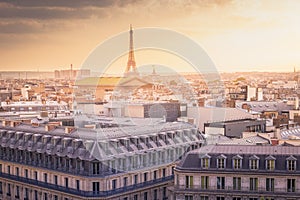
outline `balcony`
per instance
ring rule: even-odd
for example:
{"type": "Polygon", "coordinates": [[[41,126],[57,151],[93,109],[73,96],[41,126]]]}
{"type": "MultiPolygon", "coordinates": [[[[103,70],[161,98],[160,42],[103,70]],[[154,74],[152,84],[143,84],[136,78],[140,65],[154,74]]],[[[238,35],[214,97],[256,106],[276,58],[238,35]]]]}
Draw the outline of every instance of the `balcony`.
{"type": "Polygon", "coordinates": [[[232,186],[228,186],[223,189],[218,189],[217,186],[213,187],[210,186],[208,189],[204,189],[199,186],[189,186],[182,185],[178,186],[174,186],[174,191],[177,192],[188,192],[194,193],[192,192],[201,193],[221,194],[230,192],[232,194],[236,195],[251,194],[255,195],[255,194],[259,195],[276,196],[280,195],[287,196],[285,195],[294,196],[300,196],[300,188],[296,188],[293,190],[289,190],[286,188],[276,188],[275,186],[274,190],[267,191],[266,188],[257,188],[257,190],[250,189],[250,187],[242,187],[238,190],[233,188],[232,186]]]}
{"type": "Polygon", "coordinates": [[[52,190],[56,190],[62,192],[79,196],[84,197],[104,197],[116,195],[126,192],[127,192],[139,189],[146,187],[152,186],[156,184],[161,184],[166,183],[172,180],[173,180],[174,176],[173,175],[154,180],[152,180],[145,182],[116,189],[107,191],[99,191],[95,192],[91,191],[84,191],[71,188],[68,188],[61,186],[49,183],[47,183],[35,180],[17,176],[5,173],[0,173],[0,177],[16,181],[27,184],[35,185],[36,186],[41,187],[52,190]]]}

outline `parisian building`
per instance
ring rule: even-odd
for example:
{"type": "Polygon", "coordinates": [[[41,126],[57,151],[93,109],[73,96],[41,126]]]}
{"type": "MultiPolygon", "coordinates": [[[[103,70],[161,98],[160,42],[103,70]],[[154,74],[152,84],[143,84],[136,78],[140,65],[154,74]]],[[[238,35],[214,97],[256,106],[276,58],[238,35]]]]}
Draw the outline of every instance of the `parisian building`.
{"type": "Polygon", "coordinates": [[[173,182],[175,164],[186,152],[200,147],[203,142],[202,136],[194,126],[181,122],[161,122],[155,125],[147,125],[116,127],[94,129],[56,126],[52,124],[26,124],[13,121],[3,120],[0,125],[0,199],[44,200],[111,199],[133,200],[168,199],[170,195],[167,189],[173,182]]]}
{"type": "Polygon", "coordinates": [[[171,199],[182,200],[295,200],[300,198],[300,154],[299,147],[291,146],[273,146],[215,145],[207,145],[188,153],[176,167],[175,170],[174,186],[169,187],[171,199]]]}

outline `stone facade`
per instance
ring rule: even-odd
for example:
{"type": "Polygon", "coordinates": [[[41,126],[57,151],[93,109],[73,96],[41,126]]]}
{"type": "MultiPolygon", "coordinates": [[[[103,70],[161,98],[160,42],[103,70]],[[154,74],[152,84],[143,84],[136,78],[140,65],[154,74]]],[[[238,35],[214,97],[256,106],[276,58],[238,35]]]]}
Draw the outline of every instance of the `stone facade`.
{"type": "Polygon", "coordinates": [[[175,173],[174,186],[168,188],[171,193],[171,199],[182,200],[272,200],[299,199],[300,193],[300,153],[298,147],[274,146],[266,146],[218,145],[206,146],[188,153],[187,155],[175,169],[175,173]]]}
{"type": "Polygon", "coordinates": [[[56,127],[45,125],[33,126],[20,123],[15,123],[3,121],[0,126],[0,199],[7,199],[51,200],[100,199],[120,199],[124,200],[155,199],[168,199],[169,195],[167,187],[172,185],[175,162],[188,151],[200,147],[203,141],[201,135],[194,126],[183,123],[165,123],[158,131],[151,126],[135,127],[126,127],[133,131],[136,135],[124,134],[125,128],[121,130],[115,127],[111,128],[104,128],[100,132],[96,130],[56,127]]]}

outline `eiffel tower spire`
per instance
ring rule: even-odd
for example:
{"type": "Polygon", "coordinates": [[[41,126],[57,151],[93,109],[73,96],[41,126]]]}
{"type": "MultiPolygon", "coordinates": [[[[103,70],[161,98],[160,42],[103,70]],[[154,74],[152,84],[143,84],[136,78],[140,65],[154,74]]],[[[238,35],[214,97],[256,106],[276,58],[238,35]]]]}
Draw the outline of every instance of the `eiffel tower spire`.
{"type": "Polygon", "coordinates": [[[133,38],[133,34],[132,25],[130,25],[130,32],[129,30],[130,35],[129,52],[127,65],[125,73],[125,75],[138,75],[138,72],[136,68],[136,64],[134,56],[133,38]]]}

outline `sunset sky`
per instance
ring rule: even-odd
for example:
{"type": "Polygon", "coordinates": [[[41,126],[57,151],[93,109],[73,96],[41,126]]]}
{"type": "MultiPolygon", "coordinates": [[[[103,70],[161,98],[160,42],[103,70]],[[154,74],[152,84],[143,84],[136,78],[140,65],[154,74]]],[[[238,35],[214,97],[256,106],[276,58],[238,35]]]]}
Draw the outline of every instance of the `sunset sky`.
{"type": "MultiPolygon", "coordinates": [[[[164,0],[160,1],[154,0],[83,0],[44,0],[40,1],[28,0],[9,0],[0,2],[0,52],[1,56],[0,65],[0,70],[4,71],[17,70],[52,71],[56,69],[66,69],[72,63],[75,68],[79,68],[89,54],[96,46],[110,37],[124,31],[128,31],[129,25],[133,24],[134,28],[151,27],[157,27],[166,28],[177,31],[195,40],[209,55],[220,71],[292,71],[294,67],[300,71],[300,1],[276,0],[257,1],[231,0],[164,0]]],[[[143,60],[143,54],[137,60],[143,60]]]]}

